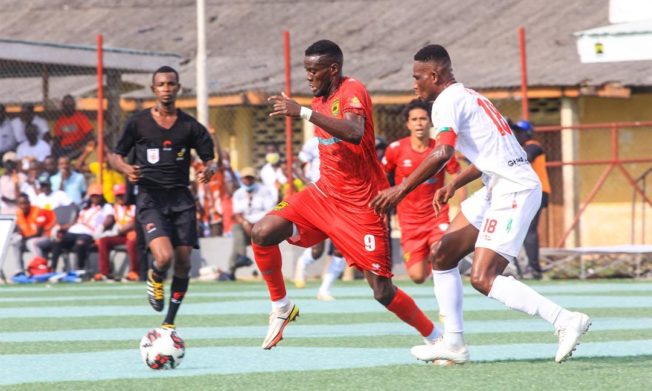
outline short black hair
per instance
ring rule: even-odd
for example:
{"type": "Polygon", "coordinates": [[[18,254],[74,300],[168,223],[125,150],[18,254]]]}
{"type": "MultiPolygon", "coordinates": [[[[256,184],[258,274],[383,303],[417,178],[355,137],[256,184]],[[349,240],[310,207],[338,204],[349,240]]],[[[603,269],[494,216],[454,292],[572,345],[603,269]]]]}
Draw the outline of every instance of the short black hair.
{"type": "Polygon", "coordinates": [[[169,66],[165,65],[167,66],[162,66],[160,67],[153,73],[152,78],[152,82],[154,82],[154,79],[157,74],[162,73],[174,73],[178,83],[179,81],[179,75],[177,71],[173,68],[169,66]]]}
{"type": "Polygon", "coordinates": [[[425,101],[418,99],[414,99],[407,104],[402,113],[406,122],[408,120],[410,112],[415,109],[420,109],[424,110],[428,114],[428,118],[431,119],[431,109],[432,105],[425,101]]]}
{"type": "Polygon", "coordinates": [[[451,67],[451,60],[449,55],[447,51],[443,46],[436,44],[432,44],[424,47],[417,52],[414,56],[414,61],[425,62],[431,62],[437,64],[438,66],[446,69],[451,67]]]}
{"type": "Polygon", "coordinates": [[[328,57],[342,66],[343,62],[343,52],[337,44],[332,41],[328,40],[319,40],[308,47],[305,51],[305,56],[324,56],[328,57]]]}
{"type": "Polygon", "coordinates": [[[28,203],[30,203],[30,199],[28,195],[29,194],[27,194],[23,192],[19,194],[16,200],[21,199],[19,198],[23,198],[26,199],[28,203]]]}

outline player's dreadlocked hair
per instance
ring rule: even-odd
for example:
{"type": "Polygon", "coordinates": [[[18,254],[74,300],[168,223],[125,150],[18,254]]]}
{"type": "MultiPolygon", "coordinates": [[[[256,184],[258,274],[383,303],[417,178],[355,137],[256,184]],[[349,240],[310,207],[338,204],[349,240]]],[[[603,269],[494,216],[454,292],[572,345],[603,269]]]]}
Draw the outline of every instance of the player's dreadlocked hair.
{"type": "Polygon", "coordinates": [[[424,47],[417,52],[414,57],[414,61],[425,62],[432,62],[436,64],[441,68],[446,69],[451,69],[451,60],[449,54],[443,46],[435,44],[431,44],[424,47]]]}
{"type": "Polygon", "coordinates": [[[153,73],[152,78],[152,82],[153,82],[156,75],[156,74],[163,73],[174,73],[178,83],[179,81],[179,75],[177,71],[173,68],[169,66],[161,66],[153,73]]]}
{"type": "Polygon", "coordinates": [[[415,99],[410,101],[407,106],[403,109],[402,114],[406,122],[409,117],[410,112],[415,109],[420,109],[424,110],[428,114],[428,118],[430,118],[431,112],[431,104],[425,101],[419,99],[415,99]]]}
{"type": "Polygon", "coordinates": [[[342,66],[343,62],[343,54],[339,46],[335,43],[329,40],[321,40],[314,43],[308,47],[305,51],[305,56],[327,56],[335,62],[342,66]]]}

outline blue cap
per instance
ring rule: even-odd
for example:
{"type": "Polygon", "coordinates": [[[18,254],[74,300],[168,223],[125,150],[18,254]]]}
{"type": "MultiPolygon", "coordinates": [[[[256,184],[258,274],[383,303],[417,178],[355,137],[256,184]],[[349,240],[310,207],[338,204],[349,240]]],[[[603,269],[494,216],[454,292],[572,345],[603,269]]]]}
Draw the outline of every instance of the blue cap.
{"type": "Polygon", "coordinates": [[[531,134],[534,130],[534,128],[531,122],[526,120],[521,120],[517,122],[516,125],[525,131],[531,134]]]}

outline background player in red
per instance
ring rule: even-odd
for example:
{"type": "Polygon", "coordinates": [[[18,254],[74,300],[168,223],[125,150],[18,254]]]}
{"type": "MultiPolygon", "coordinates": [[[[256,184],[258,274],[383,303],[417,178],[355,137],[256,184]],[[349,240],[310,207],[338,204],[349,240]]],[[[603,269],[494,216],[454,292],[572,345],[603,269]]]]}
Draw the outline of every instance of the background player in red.
{"type": "MultiPolygon", "coordinates": [[[[413,281],[419,284],[423,283],[431,274],[431,266],[428,260],[428,255],[442,237],[449,225],[449,208],[447,204],[437,213],[432,204],[435,192],[444,185],[445,175],[443,170],[421,184],[412,192],[407,195],[397,206],[397,212],[401,230],[401,246],[403,250],[403,257],[408,274],[413,281]]],[[[430,129],[432,125],[430,119],[430,104],[420,100],[413,100],[408,104],[403,112],[410,135],[390,144],[382,161],[386,172],[395,174],[395,181],[397,185],[410,175],[432,151],[438,142],[430,137],[430,129]]],[[[446,165],[446,171],[451,174],[456,174],[460,172],[460,167],[454,156],[446,165]]]]}
{"type": "Polygon", "coordinates": [[[290,243],[304,247],[309,247],[329,237],[344,256],[349,264],[362,270],[374,294],[374,298],[405,322],[416,328],[423,337],[430,341],[435,340],[439,334],[432,321],[426,317],[411,298],[392,283],[391,265],[387,229],[382,216],[375,213],[369,206],[371,200],[380,190],[389,187],[382,167],[376,156],[371,100],[365,87],[359,81],[342,75],[343,54],[338,45],[323,39],[306,48],[304,63],[310,88],[314,96],[311,109],[300,106],[285,95],[269,97],[273,105],[271,116],[279,115],[304,118],[316,125],[315,134],[319,139],[320,179],[283,202],[254,226],[252,233],[253,248],[256,262],[267,284],[272,304],[268,332],[262,345],[263,349],[270,349],[282,339],[283,330],[299,313],[299,308],[288,299],[281,267],[282,260],[278,244],[287,239],[290,243]]]}

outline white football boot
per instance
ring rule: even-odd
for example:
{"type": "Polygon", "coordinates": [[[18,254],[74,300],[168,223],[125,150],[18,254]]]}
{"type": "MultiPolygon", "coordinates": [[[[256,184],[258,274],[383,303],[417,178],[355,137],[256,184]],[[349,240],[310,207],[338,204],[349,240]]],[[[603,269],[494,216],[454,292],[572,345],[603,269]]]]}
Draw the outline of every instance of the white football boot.
{"type": "Polygon", "coordinates": [[[591,320],[586,314],[578,312],[574,312],[573,317],[566,325],[557,329],[554,334],[558,336],[558,348],[556,353],[555,360],[557,363],[561,363],[570,357],[577,346],[581,337],[586,333],[591,325],[591,320]]]}
{"type": "Polygon", "coordinates": [[[466,345],[460,348],[452,349],[444,342],[443,338],[439,338],[434,343],[430,344],[414,346],[411,350],[411,354],[418,359],[427,362],[433,362],[438,365],[463,364],[469,361],[470,357],[469,352],[466,345]]]}
{"type": "Polygon", "coordinates": [[[295,320],[295,318],[299,316],[299,307],[295,305],[290,301],[285,307],[278,310],[274,310],[270,313],[269,320],[269,325],[267,334],[262,345],[262,349],[268,350],[275,346],[283,338],[282,335],[285,328],[290,322],[295,320]]]}

